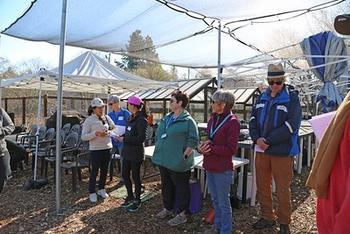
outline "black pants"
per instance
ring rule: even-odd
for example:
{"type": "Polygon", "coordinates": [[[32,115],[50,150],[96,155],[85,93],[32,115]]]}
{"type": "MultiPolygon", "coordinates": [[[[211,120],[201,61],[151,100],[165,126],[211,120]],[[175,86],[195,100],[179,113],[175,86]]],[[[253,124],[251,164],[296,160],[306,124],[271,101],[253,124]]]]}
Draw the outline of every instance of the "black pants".
{"type": "Polygon", "coordinates": [[[134,198],[137,200],[140,200],[141,190],[141,184],[140,169],[142,162],[136,162],[128,160],[124,158],[123,161],[122,168],[123,166],[122,172],[122,176],[127,190],[128,196],[128,198],[134,198]],[[132,178],[134,182],[135,186],[135,198],[132,190],[132,183],[130,177],[130,172],[132,172],[132,178]]]}
{"type": "Polygon", "coordinates": [[[105,188],[106,179],[108,170],[108,166],[110,159],[111,155],[110,154],[110,149],[107,149],[103,150],[92,150],[91,153],[91,168],[89,182],[89,192],[91,193],[95,193],[96,178],[99,170],[100,170],[100,174],[98,188],[99,190],[105,188]]]}
{"type": "Polygon", "coordinates": [[[179,207],[178,213],[184,212],[188,212],[189,205],[190,201],[190,194],[189,181],[191,173],[190,171],[180,172],[176,172],[164,167],[160,167],[161,182],[163,202],[164,207],[168,210],[173,210],[175,202],[175,197],[177,198],[179,207]]]}
{"type": "Polygon", "coordinates": [[[2,192],[4,185],[8,177],[11,173],[10,164],[10,155],[8,151],[7,150],[2,153],[1,152],[0,159],[0,193],[2,192]]]}
{"type": "MultiPolygon", "coordinates": [[[[8,151],[9,151],[10,155],[10,160],[11,170],[16,170],[21,162],[21,161],[25,160],[28,154],[28,153],[25,149],[25,148],[19,145],[18,145],[13,141],[5,139],[8,151]]],[[[34,164],[33,162],[32,164],[34,164]]]]}

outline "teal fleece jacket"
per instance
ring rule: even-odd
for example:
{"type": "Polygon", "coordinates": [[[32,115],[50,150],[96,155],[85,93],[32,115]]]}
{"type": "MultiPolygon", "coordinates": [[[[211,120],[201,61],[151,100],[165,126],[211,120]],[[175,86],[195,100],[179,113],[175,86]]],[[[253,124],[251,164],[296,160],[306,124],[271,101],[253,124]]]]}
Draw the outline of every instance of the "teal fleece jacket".
{"type": "Polygon", "coordinates": [[[161,121],[157,129],[156,134],[156,141],[154,153],[152,159],[153,163],[159,166],[161,166],[177,172],[184,172],[189,170],[193,167],[194,163],[193,155],[184,160],[183,154],[186,148],[189,147],[193,148],[197,147],[199,138],[197,124],[187,111],[185,110],[173,121],[173,113],[167,114],[161,121]]]}

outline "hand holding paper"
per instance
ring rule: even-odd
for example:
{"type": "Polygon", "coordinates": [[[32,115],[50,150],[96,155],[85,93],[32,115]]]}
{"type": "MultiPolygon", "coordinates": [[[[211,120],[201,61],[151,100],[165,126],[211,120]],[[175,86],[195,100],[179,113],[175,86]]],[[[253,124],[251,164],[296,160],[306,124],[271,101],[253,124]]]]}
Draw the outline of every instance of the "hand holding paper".
{"type": "Polygon", "coordinates": [[[125,130],[126,128],[125,126],[115,125],[116,128],[115,129],[111,131],[110,136],[116,138],[114,137],[120,136],[125,134],[125,130]]]}

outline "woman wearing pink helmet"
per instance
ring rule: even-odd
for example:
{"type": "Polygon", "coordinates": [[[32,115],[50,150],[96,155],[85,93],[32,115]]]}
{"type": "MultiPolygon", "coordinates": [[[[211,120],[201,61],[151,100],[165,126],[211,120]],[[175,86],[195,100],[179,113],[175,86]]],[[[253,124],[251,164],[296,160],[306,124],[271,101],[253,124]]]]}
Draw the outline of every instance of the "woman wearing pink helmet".
{"type": "Polygon", "coordinates": [[[142,162],[144,159],[144,143],[146,136],[147,121],[146,117],[145,108],[143,108],[143,103],[140,97],[135,95],[128,98],[128,110],[132,113],[127,123],[125,134],[117,137],[118,141],[123,142],[123,146],[121,156],[123,159],[123,164],[122,175],[127,191],[128,195],[124,203],[121,205],[129,210],[127,211],[133,212],[137,211],[141,205],[140,194],[141,196],[141,186],[140,169],[142,162]],[[132,183],[130,177],[130,172],[132,172],[132,178],[134,182],[135,186],[135,193],[133,193],[132,188],[132,183]]]}

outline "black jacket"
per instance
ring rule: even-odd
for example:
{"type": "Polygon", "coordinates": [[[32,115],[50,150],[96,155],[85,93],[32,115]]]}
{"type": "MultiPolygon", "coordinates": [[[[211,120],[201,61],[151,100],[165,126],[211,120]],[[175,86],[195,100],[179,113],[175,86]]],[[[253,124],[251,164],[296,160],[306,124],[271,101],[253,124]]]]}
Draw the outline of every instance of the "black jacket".
{"type": "Polygon", "coordinates": [[[130,117],[127,123],[124,138],[124,142],[121,155],[124,159],[136,162],[140,162],[143,161],[144,157],[144,143],[146,136],[147,121],[146,119],[141,112],[138,112],[135,117],[131,116],[130,117]]]}

